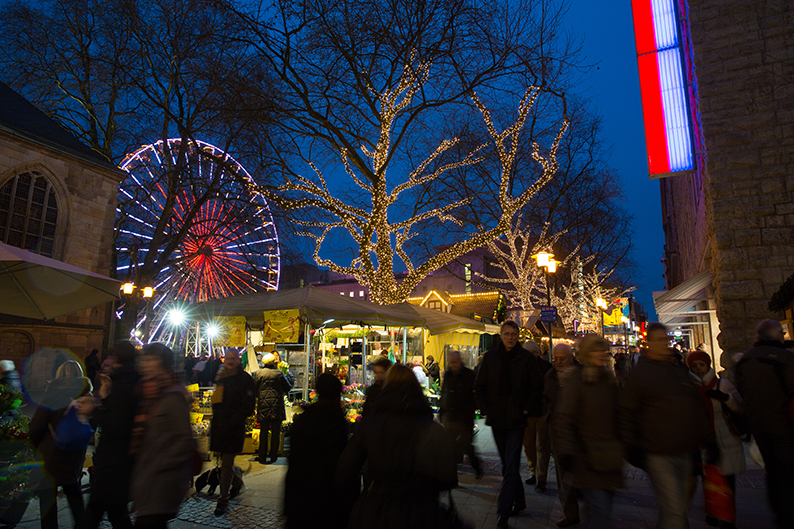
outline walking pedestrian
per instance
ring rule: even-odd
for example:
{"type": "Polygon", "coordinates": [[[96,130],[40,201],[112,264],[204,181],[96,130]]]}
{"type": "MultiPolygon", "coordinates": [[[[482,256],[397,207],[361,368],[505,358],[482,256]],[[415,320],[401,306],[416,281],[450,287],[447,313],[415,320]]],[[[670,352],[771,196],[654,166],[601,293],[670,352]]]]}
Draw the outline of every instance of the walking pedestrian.
{"type": "Polygon", "coordinates": [[[526,508],[526,500],[519,471],[521,450],[528,417],[541,415],[542,391],[539,363],[537,357],[519,345],[519,327],[514,321],[508,320],[502,324],[500,332],[501,342],[493,349],[484,354],[475,383],[475,394],[480,410],[486,414],[486,424],[492,427],[493,435],[501,460],[503,477],[497,504],[497,527],[508,527],[508,517],[517,515],[526,508]]]}
{"type": "MultiPolygon", "coordinates": [[[[544,493],[546,489],[548,469],[551,453],[551,448],[548,425],[544,414],[527,416],[527,426],[524,432],[523,445],[524,451],[530,471],[530,476],[524,482],[529,485],[535,485],[535,492],[544,493]]],[[[552,369],[552,364],[542,358],[540,348],[536,342],[530,340],[525,343],[525,349],[533,353],[537,359],[539,379],[536,383],[543,389],[545,375],[552,369]]]]}
{"type": "Polygon", "coordinates": [[[291,431],[291,445],[284,494],[284,512],[287,519],[286,529],[311,529],[322,527],[329,529],[344,529],[347,521],[346,499],[342,497],[334,482],[339,458],[347,443],[347,425],[340,401],[342,385],[338,378],[328,372],[319,376],[315,385],[318,396],[318,400],[295,418],[291,431]],[[311,507],[307,509],[306,498],[311,498],[311,507]]]}
{"type": "Polygon", "coordinates": [[[563,518],[557,521],[556,525],[561,528],[573,526],[580,523],[578,497],[579,491],[572,487],[572,478],[564,471],[560,462],[561,457],[559,450],[560,441],[558,429],[556,425],[556,410],[559,398],[560,386],[560,374],[570,367],[579,363],[573,358],[571,346],[564,343],[558,343],[553,348],[554,369],[549,370],[544,378],[544,411],[549,429],[549,435],[552,450],[555,460],[555,470],[559,499],[563,512],[563,518]]]}
{"type": "Polygon", "coordinates": [[[428,355],[426,359],[425,365],[425,369],[430,380],[430,385],[434,384],[439,382],[440,376],[440,367],[438,363],[432,355],[428,355]]]}
{"type": "Polygon", "coordinates": [[[290,391],[291,386],[280,369],[276,368],[276,360],[274,354],[268,353],[263,358],[264,367],[255,373],[254,377],[257,393],[257,420],[260,425],[260,440],[258,454],[258,461],[262,464],[277,462],[281,435],[282,422],[286,419],[286,412],[284,402],[284,396],[290,391]]]}
{"type": "Polygon", "coordinates": [[[459,351],[453,350],[447,354],[447,369],[444,374],[441,390],[439,415],[443,425],[455,443],[457,464],[462,462],[464,453],[468,459],[473,468],[477,479],[482,477],[481,463],[472,444],[473,435],[475,406],[474,391],[475,376],[473,371],[464,365],[459,351]]]}
{"type": "Polygon", "coordinates": [[[99,404],[94,411],[92,423],[101,429],[99,442],[93,457],[94,466],[91,493],[87,509],[88,525],[90,529],[98,528],[106,512],[114,529],[128,529],[132,527],[128,507],[134,459],[128,450],[138,403],[138,397],[135,388],[140,378],[136,370],[136,348],[132,343],[125,341],[117,344],[109,357],[114,361],[111,375],[100,375],[98,379],[97,400],[99,404]]]}
{"type": "MultiPolygon", "coordinates": [[[[717,377],[715,372],[711,367],[711,357],[705,352],[698,349],[688,354],[686,361],[692,378],[705,403],[710,419],[711,426],[715,433],[720,455],[716,465],[705,466],[702,475],[705,500],[706,521],[709,525],[717,526],[721,529],[735,529],[736,511],[735,493],[736,475],[743,473],[746,469],[745,455],[741,439],[737,433],[731,430],[731,424],[726,415],[726,408],[738,414],[744,411],[743,401],[737,390],[729,380],[717,377]]],[[[693,479],[692,494],[697,486],[693,479]]]]}
{"type": "Polygon", "coordinates": [[[35,488],[40,501],[41,529],[57,529],[58,525],[57,500],[56,496],[58,487],[62,488],[69,504],[76,529],[83,529],[86,524],[81,482],[86,450],[66,450],[58,447],[56,433],[59,425],[70,406],[74,406],[78,416],[86,417],[93,412],[94,406],[91,396],[92,384],[84,375],[80,363],[74,360],[66,360],[57,368],[55,378],[48,383],[30,425],[29,432],[29,440],[42,456],[44,474],[35,488]]]}
{"type": "Polygon", "coordinates": [[[648,350],[628,377],[619,399],[619,421],[621,437],[626,446],[628,460],[632,465],[644,469],[649,476],[659,508],[657,527],[661,529],[688,528],[689,483],[699,462],[700,444],[707,447],[707,462],[714,463],[719,455],[703,401],[693,383],[686,367],[679,365],[677,352],[670,348],[667,328],[661,322],[648,325],[648,350]]]}
{"type": "Polygon", "coordinates": [[[220,494],[214,514],[219,517],[227,511],[230,499],[239,493],[239,484],[232,489],[235,455],[242,452],[245,439],[245,423],[247,418],[253,414],[256,406],[256,386],[252,377],[243,370],[238,351],[226,350],[223,367],[216,378],[216,389],[212,396],[212,407],[213,413],[210,425],[210,451],[220,453],[221,457],[220,482],[220,494]]]}
{"type": "Polygon", "coordinates": [[[193,443],[189,415],[188,394],[178,382],[173,369],[174,352],[162,343],[150,343],[144,347],[139,366],[141,377],[137,389],[139,401],[130,442],[130,451],[136,456],[131,487],[131,497],[136,515],[135,529],[166,529],[169,520],[175,518],[187,492],[192,476],[192,453],[193,443]]]}
{"type": "Polygon", "coordinates": [[[580,341],[578,357],[581,365],[572,367],[561,374],[562,386],[556,411],[555,423],[558,443],[559,463],[563,468],[564,478],[570,480],[570,487],[581,490],[586,502],[585,521],[583,525],[589,529],[609,529],[613,497],[616,490],[622,488],[623,448],[618,436],[617,417],[618,384],[615,370],[608,367],[609,342],[596,335],[587,335],[580,341]]]}
{"type": "Polygon", "coordinates": [[[745,403],[748,426],[755,439],[765,463],[768,497],[777,519],[777,527],[791,529],[794,525],[794,439],[794,354],[784,348],[784,333],[780,322],[768,319],[760,322],[756,328],[756,341],[753,347],[743,354],[736,365],[736,386],[745,403]]]}
{"type": "Polygon", "coordinates": [[[447,526],[446,512],[439,504],[439,494],[458,485],[452,440],[442,426],[434,422],[432,411],[415,376],[409,368],[404,366],[393,366],[387,373],[383,389],[373,414],[361,420],[354,434],[341,456],[338,467],[338,483],[347,496],[357,496],[362,466],[366,463],[372,483],[360,496],[353,507],[348,525],[349,529],[394,529],[408,527],[415,529],[434,529],[447,526]]]}
{"type": "Polygon", "coordinates": [[[374,377],[374,381],[366,390],[365,401],[362,410],[362,418],[372,413],[373,408],[382,389],[386,373],[393,363],[384,356],[378,356],[372,363],[370,368],[374,377]]]}

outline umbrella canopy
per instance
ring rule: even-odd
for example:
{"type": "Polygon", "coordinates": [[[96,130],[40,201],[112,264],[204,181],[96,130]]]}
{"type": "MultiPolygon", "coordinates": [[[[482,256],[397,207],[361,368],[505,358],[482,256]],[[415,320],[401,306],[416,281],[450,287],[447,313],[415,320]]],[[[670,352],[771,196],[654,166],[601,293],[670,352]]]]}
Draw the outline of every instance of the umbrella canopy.
{"type": "Polygon", "coordinates": [[[340,322],[349,322],[376,325],[426,327],[434,334],[451,330],[466,329],[474,331],[484,331],[484,325],[476,321],[405,303],[394,305],[381,305],[337,294],[310,286],[302,288],[258,293],[213,300],[191,306],[189,318],[208,322],[218,316],[244,316],[250,325],[255,326],[264,323],[264,310],[275,310],[298,309],[302,318],[306,320],[314,327],[320,327],[328,318],[340,322]]]}
{"type": "Polygon", "coordinates": [[[0,242],[0,313],[23,317],[47,320],[96,306],[119,298],[120,281],[12,246],[0,242]]]}

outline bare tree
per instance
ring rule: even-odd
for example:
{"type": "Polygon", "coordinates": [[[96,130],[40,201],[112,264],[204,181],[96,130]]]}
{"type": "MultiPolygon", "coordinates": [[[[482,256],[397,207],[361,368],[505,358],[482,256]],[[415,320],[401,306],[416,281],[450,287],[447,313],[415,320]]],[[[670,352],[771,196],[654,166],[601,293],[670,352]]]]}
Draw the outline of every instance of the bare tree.
{"type": "Polygon", "coordinates": [[[283,176],[284,184],[270,189],[271,197],[290,210],[313,240],[316,263],[369,284],[372,300],[383,304],[403,301],[417,284],[433,270],[504,233],[514,214],[527,204],[556,172],[556,149],[566,126],[564,97],[555,91],[555,82],[569,54],[558,27],[562,8],[551,0],[501,1],[482,3],[458,0],[410,1],[345,0],[340,2],[300,0],[261,4],[237,11],[256,37],[249,40],[276,85],[278,117],[266,166],[283,176]],[[426,196],[424,190],[453,170],[487,165],[499,184],[493,198],[495,213],[489,221],[475,226],[465,222],[465,207],[472,197],[426,196]],[[419,257],[411,254],[416,241],[434,233],[425,227],[440,224],[468,226],[439,254],[419,257]],[[525,132],[531,111],[549,99],[557,99],[556,113],[547,120],[555,131],[542,145],[525,132]],[[512,183],[520,143],[526,143],[537,169],[535,179],[512,183]],[[465,146],[461,135],[474,119],[487,131],[479,143],[465,146]],[[497,103],[512,110],[495,116],[491,114],[497,103]],[[394,272],[406,270],[398,284],[394,272]]]}

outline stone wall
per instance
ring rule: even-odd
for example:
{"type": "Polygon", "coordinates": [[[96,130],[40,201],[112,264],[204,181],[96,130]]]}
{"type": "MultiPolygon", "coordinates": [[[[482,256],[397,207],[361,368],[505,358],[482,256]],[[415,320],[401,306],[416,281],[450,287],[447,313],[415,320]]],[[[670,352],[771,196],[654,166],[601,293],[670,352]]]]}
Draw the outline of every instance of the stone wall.
{"type": "Polygon", "coordinates": [[[768,299],[794,270],[794,112],[794,5],[788,0],[749,1],[690,0],[690,16],[707,160],[706,211],[712,255],[711,270],[715,278],[717,310],[721,331],[718,341],[728,355],[744,350],[753,343],[755,325],[760,319],[781,316],[767,312],[768,299]]]}
{"type": "MultiPolygon", "coordinates": [[[[0,186],[21,172],[35,170],[45,175],[50,179],[57,194],[59,211],[59,226],[53,258],[104,275],[111,275],[112,241],[118,188],[124,173],[104,168],[4,131],[0,131],[0,186]]],[[[57,319],[53,325],[35,321],[23,322],[0,315],[0,332],[16,346],[20,335],[11,331],[26,333],[32,340],[32,350],[54,347],[67,349],[82,359],[93,348],[102,349],[109,318],[108,304],[57,319]]]]}

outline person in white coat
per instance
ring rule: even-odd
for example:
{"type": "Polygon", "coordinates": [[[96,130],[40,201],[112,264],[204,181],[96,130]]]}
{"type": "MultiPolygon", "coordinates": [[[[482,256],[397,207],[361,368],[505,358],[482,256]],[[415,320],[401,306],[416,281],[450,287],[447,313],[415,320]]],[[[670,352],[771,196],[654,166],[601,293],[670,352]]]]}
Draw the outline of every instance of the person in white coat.
{"type": "Polygon", "coordinates": [[[705,401],[716,437],[720,452],[720,456],[715,469],[704,464],[704,490],[721,489],[723,493],[718,501],[714,501],[707,497],[705,503],[706,521],[709,525],[726,529],[735,529],[735,477],[746,470],[746,465],[742,441],[738,433],[732,425],[728,415],[728,409],[736,413],[743,413],[743,401],[738,391],[729,380],[717,377],[711,365],[711,359],[707,352],[696,350],[688,355],[686,361],[692,378],[705,401]]]}

